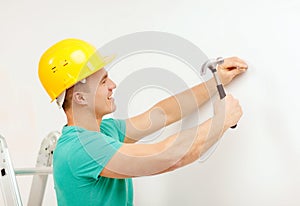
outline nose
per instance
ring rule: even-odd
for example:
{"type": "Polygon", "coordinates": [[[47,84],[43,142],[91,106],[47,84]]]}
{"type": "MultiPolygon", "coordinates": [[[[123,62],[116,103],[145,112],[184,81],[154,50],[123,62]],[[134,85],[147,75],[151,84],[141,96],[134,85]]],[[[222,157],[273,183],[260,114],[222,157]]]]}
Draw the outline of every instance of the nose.
{"type": "Polygon", "coordinates": [[[110,78],[109,81],[109,89],[112,90],[116,88],[116,84],[114,82],[114,80],[113,82],[110,78]]]}

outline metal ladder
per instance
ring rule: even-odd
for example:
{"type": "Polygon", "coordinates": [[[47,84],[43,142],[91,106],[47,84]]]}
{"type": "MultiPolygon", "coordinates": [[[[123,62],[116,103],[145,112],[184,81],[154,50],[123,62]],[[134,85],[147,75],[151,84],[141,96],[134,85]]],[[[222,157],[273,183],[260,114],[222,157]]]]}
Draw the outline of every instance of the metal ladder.
{"type": "Polygon", "coordinates": [[[33,178],[28,202],[28,206],[40,206],[42,205],[45,189],[47,182],[48,175],[52,173],[52,163],[53,151],[55,148],[57,140],[61,133],[55,131],[48,134],[43,140],[41,144],[35,168],[28,168],[14,169],[8,150],[7,144],[5,138],[0,135],[0,181],[3,198],[4,202],[6,206],[23,206],[16,178],[16,175],[34,175],[33,178]]]}

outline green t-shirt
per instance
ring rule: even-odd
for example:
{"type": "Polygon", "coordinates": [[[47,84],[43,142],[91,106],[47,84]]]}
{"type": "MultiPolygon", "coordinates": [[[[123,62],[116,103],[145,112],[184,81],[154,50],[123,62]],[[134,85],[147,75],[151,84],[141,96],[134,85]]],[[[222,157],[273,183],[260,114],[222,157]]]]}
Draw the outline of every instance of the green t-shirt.
{"type": "Polygon", "coordinates": [[[124,141],[126,128],[125,121],[112,119],[103,119],[100,128],[100,132],[91,131],[75,126],[65,126],[62,131],[62,135],[59,139],[57,143],[53,158],[53,172],[54,182],[58,205],[61,206],[74,206],[78,205],[83,206],[129,206],[133,205],[133,194],[132,179],[119,179],[99,177],[99,175],[108,162],[122,145],[124,141]]]}

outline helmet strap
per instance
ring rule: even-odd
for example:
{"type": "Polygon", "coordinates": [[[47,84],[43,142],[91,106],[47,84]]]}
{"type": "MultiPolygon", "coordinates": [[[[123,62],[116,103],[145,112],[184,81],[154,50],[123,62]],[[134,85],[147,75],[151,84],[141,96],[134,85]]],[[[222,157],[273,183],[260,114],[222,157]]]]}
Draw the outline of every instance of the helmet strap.
{"type": "Polygon", "coordinates": [[[66,90],[64,91],[57,97],[56,101],[59,108],[60,109],[61,109],[64,102],[65,97],[66,93],[66,90]]]}

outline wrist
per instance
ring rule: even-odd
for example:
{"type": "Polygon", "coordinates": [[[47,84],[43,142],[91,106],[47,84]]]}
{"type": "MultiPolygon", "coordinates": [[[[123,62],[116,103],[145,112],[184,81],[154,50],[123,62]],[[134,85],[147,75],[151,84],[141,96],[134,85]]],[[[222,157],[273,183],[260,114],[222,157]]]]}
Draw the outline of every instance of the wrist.
{"type": "Polygon", "coordinates": [[[220,137],[221,136],[228,130],[230,126],[226,123],[224,114],[215,114],[212,119],[213,123],[212,122],[212,126],[217,133],[218,133],[220,137]]]}
{"type": "Polygon", "coordinates": [[[216,82],[214,78],[212,78],[207,81],[205,83],[211,97],[212,96],[217,92],[217,87],[216,82]]]}

